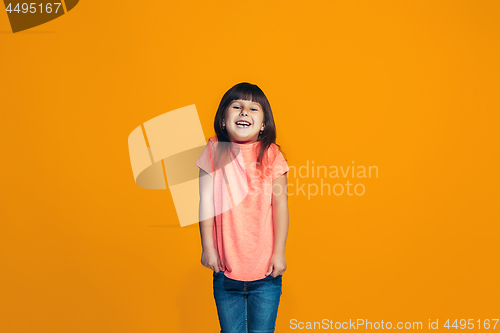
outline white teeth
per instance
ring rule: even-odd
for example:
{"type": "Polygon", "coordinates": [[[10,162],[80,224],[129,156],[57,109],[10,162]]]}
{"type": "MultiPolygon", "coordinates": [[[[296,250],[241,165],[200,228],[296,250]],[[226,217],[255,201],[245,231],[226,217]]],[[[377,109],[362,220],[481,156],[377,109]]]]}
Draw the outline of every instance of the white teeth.
{"type": "Polygon", "coordinates": [[[250,124],[245,122],[238,122],[236,123],[237,125],[250,126],[250,124]]]}

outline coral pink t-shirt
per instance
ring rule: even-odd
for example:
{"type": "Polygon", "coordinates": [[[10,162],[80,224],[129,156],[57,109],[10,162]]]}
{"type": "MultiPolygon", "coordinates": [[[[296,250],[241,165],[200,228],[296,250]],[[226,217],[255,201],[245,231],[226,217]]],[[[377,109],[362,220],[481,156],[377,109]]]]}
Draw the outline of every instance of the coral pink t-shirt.
{"type": "MultiPolygon", "coordinates": [[[[257,162],[257,157],[260,151],[260,142],[248,144],[228,143],[224,142],[220,146],[231,147],[233,159],[223,167],[215,170],[214,166],[215,150],[219,144],[216,136],[210,138],[203,152],[195,164],[214,178],[214,199],[215,217],[213,233],[215,247],[220,257],[225,276],[232,279],[242,281],[252,281],[265,278],[269,267],[274,247],[274,229],[272,203],[272,182],[284,173],[288,172],[289,168],[277,145],[271,144],[264,155],[268,157],[263,159],[264,170],[259,169],[257,162]]],[[[279,189],[275,187],[275,192],[279,193],[279,189]]]]}

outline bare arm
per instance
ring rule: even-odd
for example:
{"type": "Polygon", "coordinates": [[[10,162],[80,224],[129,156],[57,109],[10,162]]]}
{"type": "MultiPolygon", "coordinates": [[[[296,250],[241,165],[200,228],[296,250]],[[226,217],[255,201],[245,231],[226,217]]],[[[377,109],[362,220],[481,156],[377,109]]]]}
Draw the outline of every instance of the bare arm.
{"type": "Polygon", "coordinates": [[[214,214],[213,187],[213,178],[209,175],[204,170],[200,169],[199,180],[199,193],[200,197],[199,210],[199,219],[200,233],[202,245],[203,248],[212,247],[214,246],[213,232],[214,214]]]}
{"type": "Polygon", "coordinates": [[[285,173],[273,181],[272,206],[273,211],[274,229],[275,244],[272,258],[270,270],[273,269],[272,276],[276,277],[281,274],[286,270],[285,249],[289,223],[288,201],[287,186],[287,174],[285,173]]]}
{"type": "Polygon", "coordinates": [[[207,173],[204,170],[200,169],[199,180],[199,193],[200,197],[199,212],[199,224],[202,247],[202,257],[201,261],[202,265],[217,272],[222,269],[219,256],[214,245],[213,230],[215,213],[214,215],[214,206],[213,189],[214,179],[207,173]]]}
{"type": "Polygon", "coordinates": [[[275,241],[274,254],[284,254],[288,230],[289,223],[288,200],[288,195],[286,190],[287,180],[287,174],[284,174],[273,181],[273,192],[272,197],[273,215],[274,223],[275,241]]]}

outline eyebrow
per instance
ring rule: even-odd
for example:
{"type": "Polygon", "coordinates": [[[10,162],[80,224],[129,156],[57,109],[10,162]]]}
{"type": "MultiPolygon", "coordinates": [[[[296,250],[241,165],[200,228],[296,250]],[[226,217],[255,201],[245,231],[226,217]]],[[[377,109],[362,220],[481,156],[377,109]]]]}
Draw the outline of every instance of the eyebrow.
{"type": "MultiPolygon", "coordinates": [[[[256,102],[251,102],[252,104],[257,106],[261,108],[262,108],[260,104],[256,102]]],[[[231,104],[236,103],[244,104],[240,101],[234,100],[231,104]]]]}

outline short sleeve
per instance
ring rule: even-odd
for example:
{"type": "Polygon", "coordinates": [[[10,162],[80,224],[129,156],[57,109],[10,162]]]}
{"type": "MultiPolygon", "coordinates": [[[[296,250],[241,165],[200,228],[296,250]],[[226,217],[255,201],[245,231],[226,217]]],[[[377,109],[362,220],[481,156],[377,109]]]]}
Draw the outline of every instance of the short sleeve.
{"type": "Polygon", "coordinates": [[[202,153],[198,159],[195,163],[195,164],[198,168],[202,169],[206,172],[213,178],[214,176],[214,171],[212,155],[211,148],[212,143],[209,141],[206,146],[202,153]]]}
{"type": "Polygon", "coordinates": [[[272,166],[272,181],[276,180],[278,178],[282,175],[289,171],[289,167],[284,157],[276,144],[273,147],[275,157],[272,166]]]}

